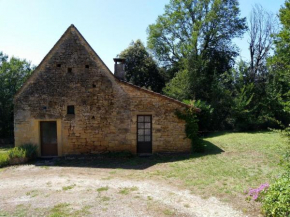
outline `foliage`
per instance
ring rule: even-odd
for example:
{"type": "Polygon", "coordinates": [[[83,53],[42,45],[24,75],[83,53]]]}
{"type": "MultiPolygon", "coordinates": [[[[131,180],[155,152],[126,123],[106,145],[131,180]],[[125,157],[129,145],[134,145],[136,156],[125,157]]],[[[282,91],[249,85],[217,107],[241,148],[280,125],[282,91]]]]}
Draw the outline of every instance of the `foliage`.
{"type": "Polygon", "coordinates": [[[290,172],[288,171],[288,172],[283,174],[280,178],[276,179],[275,183],[271,184],[269,188],[266,192],[265,195],[262,200],[262,209],[265,215],[268,216],[290,216],[290,172]]]}
{"type": "Polygon", "coordinates": [[[7,55],[5,55],[0,51],[0,137],[13,137],[13,98],[18,89],[19,89],[26,80],[31,73],[34,68],[30,63],[25,60],[23,60],[13,57],[9,59],[7,55]]]}
{"type": "Polygon", "coordinates": [[[234,64],[234,59],[238,54],[237,49],[232,43],[232,39],[236,37],[240,37],[246,29],[245,18],[239,18],[239,5],[237,0],[202,0],[198,1],[190,0],[183,1],[177,0],[171,0],[169,4],[165,6],[165,13],[157,18],[156,23],[149,26],[148,31],[148,46],[162,65],[170,69],[175,67],[177,79],[174,78],[166,88],[166,93],[181,100],[186,99],[191,99],[202,100],[212,104],[218,104],[217,102],[211,103],[213,94],[216,91],[213,85],[215,78],[232,68],[234,64]],[[189,75],[184,79],[186,73],[189,75]],[[182,73],[181,77],[178,73],[182,73]]]}
{"type": "Polygon", "coordinates": [[[17,147],[15,147],[9,151],[9,157],[10,159],[17,158],[23,158],[32,159],[36,157],[37,153],[37,146],[36,146],[32,144],[27,144],[17,147]]]}
{"type": "Polygon", "coordinates": [[[201,1],[187,0],[183,1],[177,0],[171,0],[169,4],[165,6],[165,10],[164,14],[158,17],[156,23],[149,26],[148,29],[148,46],[163,65],[168,65],[183,64],[185,59],[190,57],[192,55],[205,57],[205,54],[214,54],[216,52],[227,52],[232,53],[227,49],[230,44],[232,38],[241,36],[246,28],[245,23],[245,18],[239,18],[239,14],[238,1],[234,0],[199,0],[201,1]]]}
{"type": "Polygon", "coordinates": [[[197,113],[196,107],[194,106],[193,102],[192,102],[190,107],[183,111],[177,110],[176,109],[176,114],[179,119],[185,120],[186,124],[185,125],[185,131],[187,138],[189,138],[191,141],[192,147],[192,151],[195,152],[202,152],[204,151],[204,147],[203,144],[198,137],[197,132],[198,134],[198,122],[196,113],[197,113]]]}
{"type": "Polygon", "coordinates": [[[136,85],[150,89],[156,92],[160,92],[164,86],[164,79],[162,75],[160,70],[150,54],[149,54],[141,41],[137,40],[132,42],[129,47],[120,53],[119,56],[126,59],[125,67],[126,75],[126,81],[130,82],[136,85]]]}
{"type": "Polygon", "coordinates": [[[255,109],[250,106],[254,95],[253,90],[255,85],[251,84],[246,86],[244,86],[239,90],[237,95],[234,99],[234,102],[232,108],[232,117],[234,122],[233,124],[236,128],[240,130],[245,130],[250,129],[252,128],[248,125],[252,125],[255,124],[255,119],[254,119],[252,110],[255,109]]]}
{"type": "Polygon", "coordinates": [[[0,168],[8,165],[9,163],[9,157],[8,153],[0,153],[0,168]]]}
{"type": "Polygon", "coordinates": [[[194,106],[194,107],[198,108],[201,110],[197,113],[196,113],[198,121],[198,129],[201,131],[209,131],[213,128],[210,127],[212,126],[213,114],[214,109],[209,105],[205,102],[200,100],[192,101],[188,100],[184,100],[183,102],[190,105],[192,102],[194,106]]]}
{"type": "Polygon", "coordinates": [[[182,70],[172,79],[166,85],[163,89],[163,91],[166,95],[179,100],[187,99],[191,97],[189,93],[190,91],[190,85],[188,77],[189,77],[188,70],[182,70]]]}

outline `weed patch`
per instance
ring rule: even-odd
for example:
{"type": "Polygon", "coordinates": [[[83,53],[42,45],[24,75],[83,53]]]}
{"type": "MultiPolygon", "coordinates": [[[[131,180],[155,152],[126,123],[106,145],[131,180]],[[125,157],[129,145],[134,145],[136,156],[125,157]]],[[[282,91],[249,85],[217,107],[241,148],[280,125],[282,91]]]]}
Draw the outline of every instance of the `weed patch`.
{"type": "Polygon", "coordinates": [[[126,187],[119,190],[121,191],[117,192],[120,194],[127,195],[131,192],[133,191],[137,191],[138,189],[138,187],[134,186],[135,187],[128,188],[126,187]]]}
{"type": "Polygon", "coordinates": [[[106,187],[102,187],[97,189],[97,192],[108,191],[109,187],[107,185],[106,187]]]}
{"type": "Polygon", "coordinates": [[[73,189],[76,185],[75,184],[71,185],[62,187],[62,190],[65,191],[73,189]]]}

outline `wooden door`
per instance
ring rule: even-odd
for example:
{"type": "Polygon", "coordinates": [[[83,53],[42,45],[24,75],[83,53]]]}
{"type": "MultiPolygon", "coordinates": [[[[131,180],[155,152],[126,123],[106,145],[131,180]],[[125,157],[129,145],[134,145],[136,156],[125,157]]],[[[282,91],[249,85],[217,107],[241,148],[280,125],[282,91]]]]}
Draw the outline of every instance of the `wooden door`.
{"type": "Polygon", "coordinates": [[[152,116],[150,115],[138,115],[137,118],[137,153],[140,154],[151,154],[152,152],[152,116]]]}
{"type": "Polygon", "coordinates": [[[40,127],[41,145],[41,156],[58,156],[57,136],[57,126],[55,121],[43,121],[41,122],[40,123],[40,127]]]}

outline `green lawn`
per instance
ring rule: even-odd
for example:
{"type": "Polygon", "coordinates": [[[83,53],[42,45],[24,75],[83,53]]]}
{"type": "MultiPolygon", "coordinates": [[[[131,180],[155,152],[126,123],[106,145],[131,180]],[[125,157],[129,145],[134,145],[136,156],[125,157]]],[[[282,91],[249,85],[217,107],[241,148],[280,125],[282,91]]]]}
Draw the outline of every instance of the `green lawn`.
{"type": "Polygon", "coordinates": [[[279,133],[273,132],[236,133],[215,133],[203,140],[207,146],[207,154],[203,155],[192,155],[191,158],[168,163],[167,168],[162,167],[162,169],[149,173],[148,176],[160,176],[165,179],[169,180],[174,183],[179,183],[186,188],[191,190],[192,193],[201,195],[205,197],[215,196],[227,202],[231,202],[237,205],[240,203],[242,210],[245,206],[245,191],[251,188],[257,188],[263,183],[271,183],[272,179],[280,173],[281,169],[279,165],[280,157],[286,150],[286,139],[281,137],[279,133]]]}

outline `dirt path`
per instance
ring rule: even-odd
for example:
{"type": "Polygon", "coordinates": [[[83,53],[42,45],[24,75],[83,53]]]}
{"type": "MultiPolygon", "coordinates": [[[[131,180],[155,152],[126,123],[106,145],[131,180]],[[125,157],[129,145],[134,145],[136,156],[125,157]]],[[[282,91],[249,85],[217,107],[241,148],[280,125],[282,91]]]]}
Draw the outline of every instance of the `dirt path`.
{"type": "Polygon", "coordinates": [[[31,165],[26,166],[10,167],[0,171],[0,216],[105,216],[208,216],[221,216],[226,217],[245,216],[239,211],[235,210],[227,204],[221,202],[215,198],[203,199],[197,196],[193,195],[187,190],[181,190],[172,185],[169,185],[157,180],[135,180],[128,178],[118,177],[115,170],[110,169],[67,167],[42,167],[31,165]]]}

